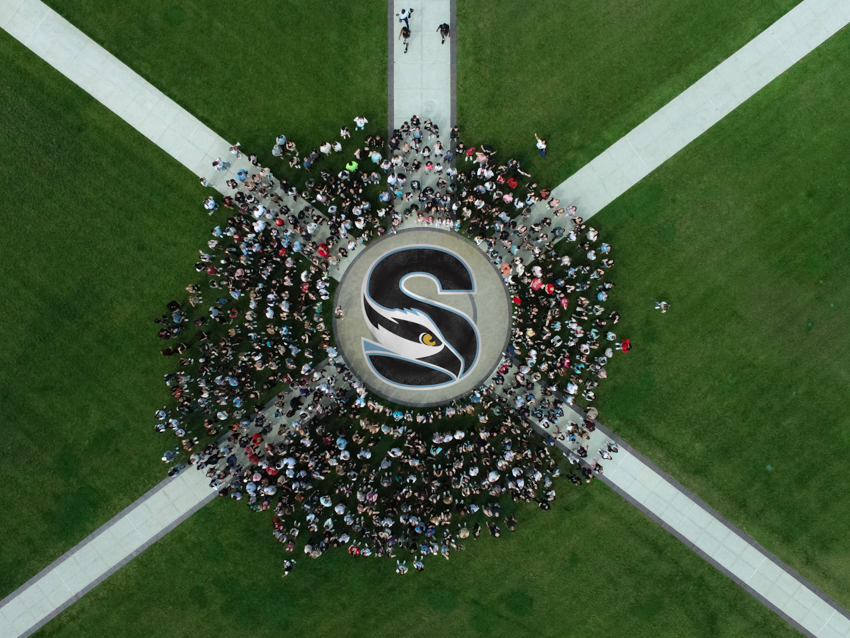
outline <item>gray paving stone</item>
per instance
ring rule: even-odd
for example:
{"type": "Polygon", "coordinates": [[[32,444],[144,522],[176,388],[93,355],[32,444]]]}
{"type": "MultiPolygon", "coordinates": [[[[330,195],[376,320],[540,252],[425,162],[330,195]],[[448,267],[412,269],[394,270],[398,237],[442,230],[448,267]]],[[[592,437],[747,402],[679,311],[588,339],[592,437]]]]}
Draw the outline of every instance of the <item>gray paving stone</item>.
{"type": "Polygon", "coordinates": [[[680,492],[675,487],[665,480],[661,480],[656,486],[654,491],[666,504],[670,504],[680,492]]]}
{"type": "Polygon", "coordinates": [[[832,628],[827,624],[817,635],[818,638],[846,638],[849,634],[842,634],[838,632],[832,628]]]}
{"type": "Polygon", "coordinates": [[[744,550],[748,543],[737,534],[732,531],[723,541],[723,545],[730,551],[739,557],[744,550]]]}
{"type": "Polygon", "coordinates": [[[671,505],[686,516],[689,515],[696,505],[688,496],[678,490],[671,502],[671,505]]]}
{"type": "Polygon", "coordinates": [[[675,529],[689,541],[693,543],[705,532],[704,528],[693,521],[686,517],[682,522],[677,525],[675,529]]]}
{"type": "Polygon", "coordinates": [[[17,636],[24,633],[35,624],[36,620],[32,613],[28,610],[24,610],[24,612],[12,621],[13,635],[17,636]]]}
{"type": "Polygon", "coordinates": [[[747,545],[740,554],[740,558],[755,569],[759,568],[765,560],[765,556],[757,549],[751,545],[747,545]]]}
{"type": "Polygon", "coordinates": [[[668,504],[666,508],[658,515],[662,520],[673,528],[676,529],[682,524],[685,518],[685,514],[683,513],[671,504],[668,504]]]}
{"type": "Polygon", "coordinates": [[[705,530],[713,519],[713,517],[705,510],[701,507],[697,505],[688,515],[688,520],[692,521],[705,530]]]}
{"type": "Polygon", "coordinates": [[[762,564],[757,567],[757,572],[773,583],[776,583],[780,577],[785,572],[771,561],[765,560],[762,564]]]}
{"type": "Polygon", "coordinates": [[[78,562],[75,555],[72,555],[55,568],[53,571],[56,577],[60,578],[67,587],[71,593],[75,594],[83,589],[89,582],[83,570],[83,566],[78,562]]]}
{"type": "Polygon", "coordinates": [[[721,544],[729,536],[730,532],[729,528],[720,521],[716,519],[712,519],[707,526],[706,531],[721,544]]]}
{"type": "MultiPolygon", "coordinates": [[[[819,599],[808,609],[800,622],[808,628],[809,624],[814,627],[820,625],[818,630],[823,628],[832,618],[840,619],[841,617],[835,613],[835,609],[822,600],[819,599]]],[[[797,598],[795,593],[795,599],[797,598]]]]}
{"type": "Polygon", "coordinates": [[[783,572],[776,580],[776,586],[791,596],[794,596],[801,586],[800,582],[787,573],[783,572]]]}
{"type": "Polygon", "coordinates": [[[709,556],[712,556],[720,546],[720,542],[711,535],[707,531],[703,531],[694,542],[696,546],[709,556]]]}
{"type": "Polygon", "coordinates": [[[662,498],[655,492],[650,492],[643,503],[651,512],[660,517],[663,512],[667,509],[669,503],[662,498]]]}
{"type": "Polygon", "coordinates": [[[726,568],[746,584],[750,580],[755,572],[755,568],[739,557],[734,562],[732,565],[726,568]]]}
{"type": "Polygon", "coordinates": [[[805,609],[811,609],[816,603],[820,602],[827,606],[820,598],[809,589],[804,587],[796,594],[795,598],[805,609]]]}
{"type": "MultiPolygon", "coordinates": [[[[832,633],[843,638],[850,638],[850,620],[845,616],[838,613],[834,613],[827,622],[825,629],[827,629],[832,633]]],[[[826,638],[824,633],[823,638],[826,638]]]]}
{"type": "Polygon", "coordinates": [[[791,597],[790,595],[774,584],[773,586],[768,589],[766,593],[760,591],[758,592],[779,609],[784,610],[791,597]]]}
{"type": "Polygon", "coordinates": [[[711,556],[715,560],[727,569],[732,570],[732,567],[738,562],[738,556],[727,547],[722,542],[711,556]]]}
{"type": "Polygon", "coordinates": [[[632,476],[624,472],[620,469],[618,469],[613,472],[609,473],[606,471],[613,483],[618,487],[627,493],[631,493],[634,484],[636,479],[632,476]]]}
{"type": "Polygon", "coordinates": [[[0,636],[5,637],[9,637],[16,636],[17,632],[15,631],[11,621],[6,617],[4,613],[0,609],[0,636]]]}
{"type": "Polygon", "coordinates": [[[636,477],[637,481],[647,487],[650,491],[654,491],[656,487],[663,479],[658,474],[648,467],[645,467],[636,477]]]}
{"type": "Polygon", "coordinates": [[[747,582],[748,587],[749,586],[761,595],[766,597],[765,594],[767,592],[773,587],[774,583],[756,571],[747,582]]]}

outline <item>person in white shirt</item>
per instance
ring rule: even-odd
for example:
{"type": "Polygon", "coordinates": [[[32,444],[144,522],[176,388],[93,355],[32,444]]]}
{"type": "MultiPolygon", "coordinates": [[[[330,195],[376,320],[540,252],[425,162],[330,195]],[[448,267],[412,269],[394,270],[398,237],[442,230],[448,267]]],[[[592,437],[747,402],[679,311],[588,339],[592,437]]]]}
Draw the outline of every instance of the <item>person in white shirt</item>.
{"type": "Polygon", "coordinates": [[[403,9],[395,15],[398,17],[399,21],[404,23],[408,28],[410,27],[409,20],[413,12],[413,8],[403,9]]]}

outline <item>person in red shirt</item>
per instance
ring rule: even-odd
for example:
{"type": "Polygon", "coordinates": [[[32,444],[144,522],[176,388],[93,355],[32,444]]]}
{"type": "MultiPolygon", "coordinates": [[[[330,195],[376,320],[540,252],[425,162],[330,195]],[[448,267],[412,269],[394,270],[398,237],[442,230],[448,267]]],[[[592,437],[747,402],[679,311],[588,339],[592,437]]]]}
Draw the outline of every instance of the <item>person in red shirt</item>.
{"type": "Polygon", "coordinates": [[[624,339],[616,344],[616,349],[621,351],[625,353],[625,352],[629,352],[631,348],[631,344],[629,339],[624,339]]]}

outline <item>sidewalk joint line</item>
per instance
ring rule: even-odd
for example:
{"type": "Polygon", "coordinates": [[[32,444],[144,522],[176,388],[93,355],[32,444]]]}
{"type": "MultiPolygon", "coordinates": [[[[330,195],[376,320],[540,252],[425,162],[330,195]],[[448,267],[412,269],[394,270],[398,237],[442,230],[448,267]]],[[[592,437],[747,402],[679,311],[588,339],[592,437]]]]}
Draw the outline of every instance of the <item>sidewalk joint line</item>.
{"type": "Polygon", "coordinates": [[[650,170],[648,166],[643,159],[641,155],[637,151],[634,147],[629,139],[625,139],[629,145],[629,146],[647,170],[650,170]]]}
{"type": "Polygon", "coordinates": [[[762,560],[747,580],[746,583],[748,586],[750,581],[755,575],[767,559],[767,557],[763,555],[762,556],[762,560]]]}

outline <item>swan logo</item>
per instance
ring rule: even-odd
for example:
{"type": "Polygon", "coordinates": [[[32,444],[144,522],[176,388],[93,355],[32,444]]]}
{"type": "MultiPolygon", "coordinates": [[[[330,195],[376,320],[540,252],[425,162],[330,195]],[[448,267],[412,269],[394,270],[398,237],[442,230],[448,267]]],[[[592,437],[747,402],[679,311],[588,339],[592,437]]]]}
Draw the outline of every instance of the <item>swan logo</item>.
{"type": "Polygon", "coordinates": [[[373,339],[362,338],[363,351],[372,370],[385,381],[395,386],[410,389],[430,389],[452,385],[467,376],[478,362],[480,341],[478,328],[469,316],[449,306],[413,293],[406,285],[414,278],[427,277],[436,283],[439,297],[454,295],[474,295],[476,291],[475,280],[471,270],[464,260],[450,251],[428,246],[409,246],[387,253],[373,264],[362,285],[362,310],[373,339]]]}

